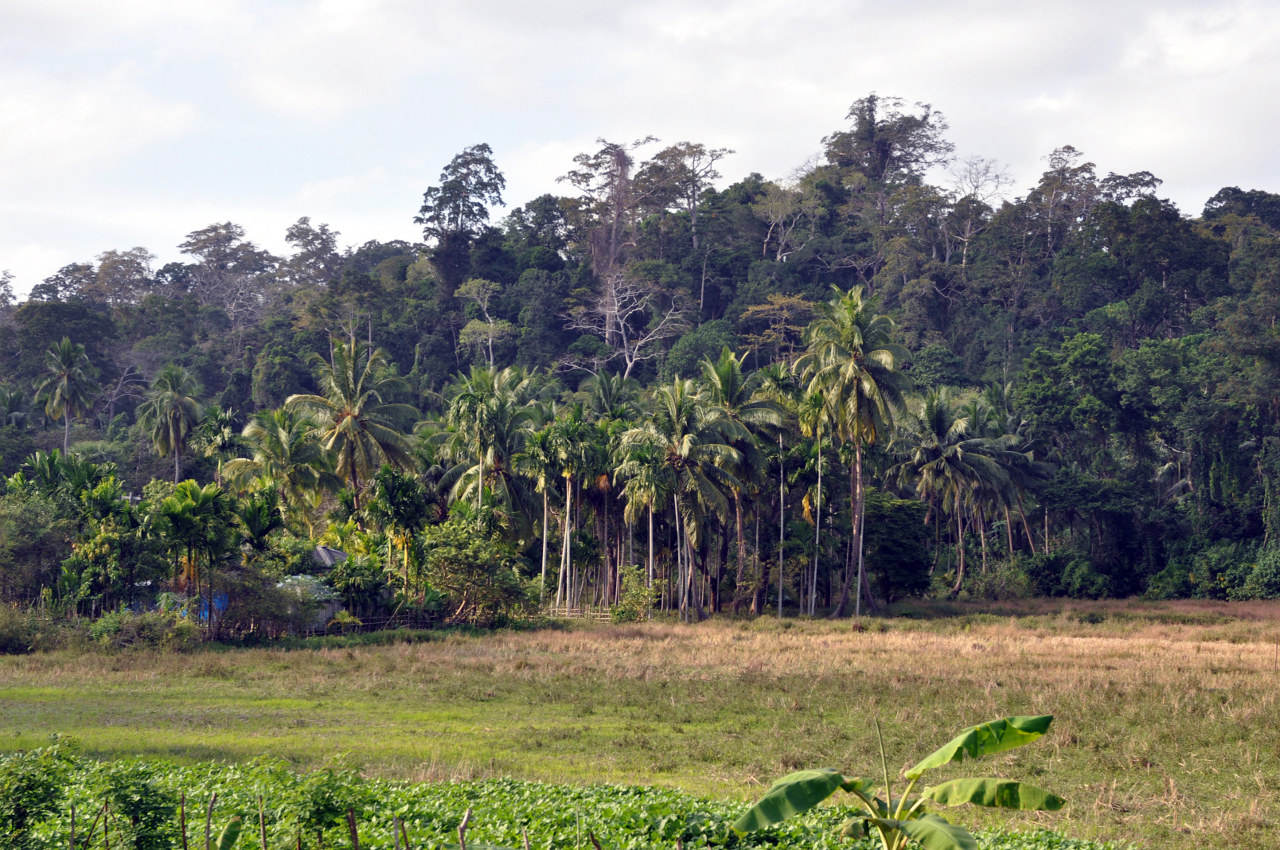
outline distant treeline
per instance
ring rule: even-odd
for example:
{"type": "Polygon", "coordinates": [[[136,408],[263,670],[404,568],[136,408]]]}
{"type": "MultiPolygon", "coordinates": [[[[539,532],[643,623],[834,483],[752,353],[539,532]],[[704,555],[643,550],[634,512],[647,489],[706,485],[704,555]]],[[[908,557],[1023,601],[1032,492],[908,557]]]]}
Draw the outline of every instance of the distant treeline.
{"type": "Polygon", "coordinates": [[[697,143],[607,142],[566,164],[565,195],[542,195],[494,220],[506,183],[488,145],[470,146],[447,163],[417,212],[423,242],[375,242],[341,250],[336,231],[303,217],[288,229],[289,257],[260,250],[230,221],[194,230],[179,247],[191,261],[156,268],[144,247],[65,266],[18,304],[0,284],[0,472],[11,476],[0,499],[0,599],[88,612],[154,602],[163,591],[216,627],[219,595],[277,586],[286,574],[315,573],[353,617],[384,615],[402,605],[434,606],[453,620],[492,621],[531,603],[672,608],[690,616],[721,610],[842,613],[912,594],[1259,597],[1280,595],[1280,194],[1224,187],[1191,219],[1161,197],[1151,173],[1103,174],[1069,145],[1054,150],[1036,186],[1017,197],[995,162],[954,159],[943,116],[926,105],[873,95],[857,100],[816,163],[787,180],[751,176],[721,189],[718,169],[733,151],[697,143]],[[332,574],[309,559],[318,540],[351,556],[332,574]]]}

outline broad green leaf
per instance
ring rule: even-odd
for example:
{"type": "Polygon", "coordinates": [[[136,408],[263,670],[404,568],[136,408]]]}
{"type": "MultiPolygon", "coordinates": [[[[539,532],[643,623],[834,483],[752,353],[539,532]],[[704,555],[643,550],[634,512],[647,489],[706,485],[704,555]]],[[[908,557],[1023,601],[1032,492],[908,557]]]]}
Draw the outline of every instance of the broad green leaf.
{"type": "Polygon", "coordinates": [[[909,820],[898,820],[875,818],[868,818],[867,823],[884,828],[896,830],[906,834],[926,850],[978,850],[978,846],[973,836],[964,828],[950,823],[935,815],[925,815],[917,819],[909,820]]]}
{"type": "Polygon", "coordinates": [[[1061,797],[1035,786],[1015,781],[991,778],[964,778],[941,783],[925,789],[924,796],[942,805],[951,806],[970,803],[982,806],[1012,809],[1057,811],[1066,803],[1061,797]]]}
{"type": "Polygon", "coordinates": [[[732,829],[740,835],[780,822],[786,818],[810,809],[833,794],[837,789],[864,791],[872,786],[869,781],[845,777],[835,770],[827,769],[812,769],[792,773],[778,780],[759,801],[733,824],[732,829]]]}
{"type": "Polygon", "coordinates": [[[904,776],[913,780],[925,771],[953,761],[962,761],[966,755],[971,758],[1005,751],[1027,744],[1041,737],[1047,730],[1053,719],[1052,715],[1010,717],[970,727],[908,770],[904,776]]]}
{"type": "Polygon", "coordinates": [[[216,844],[217,850],[232,850],[240,836],[243,824],[241,818],[237,816],[233,818],[229,821],[221,832],[216,844]]]}

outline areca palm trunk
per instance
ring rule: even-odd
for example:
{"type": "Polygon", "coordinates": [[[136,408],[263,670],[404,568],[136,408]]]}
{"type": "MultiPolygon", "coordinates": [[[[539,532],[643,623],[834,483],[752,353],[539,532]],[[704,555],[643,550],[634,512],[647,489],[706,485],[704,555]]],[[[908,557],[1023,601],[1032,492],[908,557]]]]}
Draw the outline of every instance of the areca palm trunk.
{"type": "Polygon", "coordinates": [[[817,444],[818,452],[817,458],[818,474],[815,517],[814,560],[812,572],[811,592],[809,606],[809,616],[815,616],[816,606],[819,558],[820,550],[820,531],[822,515],[822,448],[821,435],[819,431],[817,444]]]}
{"type": "Polygon", "coordinates": [[[736,569],[734,598],[732,604],[733,613],[738,614],[742,602],[745,598],[743,591],[743,584],[745,564],[745,544],[743,526],[743,520],[740,494],[738,488],[732,488],[734,502],[737,539],[737,565],[736,569]]]}
{"type": "MultiPolygon", "coordinates": [[[[63,452],[64,458],[69,452],[69,439],[70,417],[70,406],[64,404],[64,441],[63,452]]],[[[175,484],[177,480],[175,477],[175,484]]]]}
{"type": "Polygon", "coordinates": [[[782,619],[783,597],[783,564],[785,537],[785,488],[783,448],[783,439],[780,431],[778,438],[779,446],[779,535],[778,558],[778,618],[782,619]]]}
{"type": "Polygon", "coordinates": [[[548,501],[549,491],[544,482],[543,493],[543,511],[542,534],[541,561],[540,586],[540,603],[545,602],[545,585],[548,550],[548,532],[549,508],[548,501]]]}
{"type": "MultiPolygon", "coordinates": [[[[865,497],[862,478],[863,454],[861,440],[855,440],[854,449],[854,459],[850,472],[851,504],[851,543],[858,563],[859,581],[859,600],[861,596],[862,532],[862,515],[865,497]]],[[[840,596],[830,615],[831,619],[843,616],[845,608],[848,604],[850,587],[854,574],[854,570],[846,570],[840,596]]]]}
{"type": "Polygon", "coordinates": [[[647,588],[650,592],[650,600],[651,598],[655,572],[654,555],[653,518],[653,503],[651,499],[648,505],[648,548],[647,555],[648,565],[647,588]]]}

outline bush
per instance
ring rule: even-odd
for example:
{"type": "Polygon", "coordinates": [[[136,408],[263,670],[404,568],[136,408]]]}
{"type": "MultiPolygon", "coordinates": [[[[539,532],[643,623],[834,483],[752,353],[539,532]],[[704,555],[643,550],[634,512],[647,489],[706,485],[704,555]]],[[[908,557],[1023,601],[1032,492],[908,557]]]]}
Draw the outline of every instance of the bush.
{"type": "Polygon", "coordinates": [[[0,654],[23,654],[32,651],[36,637],[36,626],[33,615],[30,611],[23,611],[14,606],[0,605],[0,654]]]}
{"type": "Polygon", "coordinates": [[[1021,561],[1035,595],[1051,597],[1067,597],[1081,599],[1095,599],[1104,597],[1111,591],[1110,578],[1098,571],[1087,557],[1080,553],[1068,550],[1045,554],[1037,554],[1027,557],[1021,561]]]}
{"type": "Polygon", "coordinates": [[[105,772],[105,795],[114,814],[123,821],[124,838],[134,850],[167,850],[173,846],[174,831],[172,821],[176,808],[176,802],[171,792],[162,791],[156,784],[156,769],[146,764],[137,762],[125,762],[110,765],[105,772]]]}
{"type": "Polygon", "coordinates": [[[1280,547],[1271,546],[1260,550],[1253,566],[1239,591],[1233,598],[1246,599],[1263,599],[1280,598],[1280,547]]]}
{"type": "Polygon", "coordinates": [[[648,618],[655,602],[655,589],[646,586],[646,576],[643,567],[634,565],[622,569],[622,592],[618,603],[612,606],[610,610],[612,622],[617,623],[637,622],[648,618]]]}
{"type": "Polygon", "coordinates": [[[89,634],[92,640],[101,646],[113,649],[123,649],[133,647],[182,651],[194,648],[201,642],[201,631],[198,625],[178,612],[156,611],[137,613],[123,609],[105,614],[89,626],[89,634]]]}
{"type": "Polygon", "coordinates": [[[55,811],[62,796],[66,769],[66,761],[63,753],[57,747],[0,756],[0,833],[7,837],[6,847],[22,850],[32,846],[30,829],[55,811]]]}
{"type": "Polygon", "coordinates": [[[1033,595],[1033,585],[1023,565],[1023,557],[1011,560],[994,561],[986,573],[979,572],[971,575],[968,584],[969,593],[975,598],[995,601],[1026,598],[1033,595]]]}

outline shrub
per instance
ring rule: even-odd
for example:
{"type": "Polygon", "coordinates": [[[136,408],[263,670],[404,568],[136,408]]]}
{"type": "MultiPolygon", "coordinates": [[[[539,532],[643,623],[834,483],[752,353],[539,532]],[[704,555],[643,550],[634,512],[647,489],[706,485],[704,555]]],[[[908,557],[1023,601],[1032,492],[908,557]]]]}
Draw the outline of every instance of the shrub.
{"type": "Polygon", "coordinates": [[[1280,547],[1271,546],[1260,550],[1253,566],[1240,589],[1233,597],[1241,599],[1268,599],[1280,597],[1280,547]]]}
{"type": "Polygon", "coordinates": [[[180,651],[193,649],[201,640],[200,627],[179,612],[167,611],[155,611],[136,613],[123,609],[103,615],[89,626],[89,637],[100,646],[115,649],[123,649],[133,647],[162,649],[180,651]]]}
{"type": "Polygon", "coordinates": [[[66,764],[64,755],[57,747],[0,756],[0,833],[7,837],[8,843],[4,846],[20,850],[31,847],[31,828],[54,812],[62,796],[66,764]]]}
{"type": "Polygon", "coordinates": [[[1001,560],[993,562],[986,573],[980,572],[971,575],[968,584],[969,591],[973,597],[993,601],[1028,598],[1033,594],[1033,585],[1023,565],[1023,558],[1008,560],[1001,560]]]}
{"type": "Polygon", "coordinates": [[[24,611],[14,606],[0,605],[0,654],[23,654],[32,651],[36,638],[36,626],[33,615],[30,611],[24,611]]]}
{"type": "Polygon", "coordinates": [[[637,622],[648,618],[655,601],[654,589],[646,586],[646,576],[642,567],[634,565],[622,569],[622,592],[618,603],[612,606],[610,610],[612,622],[618,623],[637,622]]]}
{"type": "Polygon", "coordinates": [[[156,782],[155,768],[139,762],[125,762],[109,765],[104,776],[105,794],[113,813],[124,822],[123,831],[129,846],[136,850],[167,850],[173,846],[172,820],[177,807],[172,794],[159,789],[156,782]]]}

